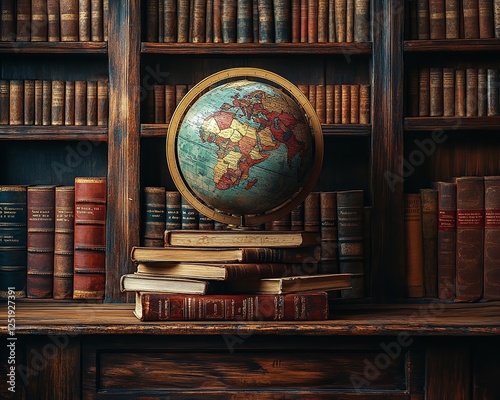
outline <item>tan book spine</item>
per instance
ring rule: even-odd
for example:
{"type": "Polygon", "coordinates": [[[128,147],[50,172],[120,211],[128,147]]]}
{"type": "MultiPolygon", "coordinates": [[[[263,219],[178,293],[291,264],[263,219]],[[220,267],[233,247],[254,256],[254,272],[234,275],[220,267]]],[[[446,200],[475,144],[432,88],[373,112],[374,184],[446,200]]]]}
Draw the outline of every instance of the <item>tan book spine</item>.
{"type": "Polygon", "coordinates": [[[355,0],[354,7],[355,7],[354,22],[354,42],[362,42],[369,41],[370,35],[370,0],[355,0]]]}
{"type": "Polygon", "coordinates": [[[174,85],[169,84],[165,85],[165,117],[166,123],[169,123],[174,111],[176,106],[175,85],[174,85]]]}
{"type": "Polygon", "coordinates": [[[309,98],[309,85],[305,84],[297,84],[298,89],[308,98],[309,98]]]}
{"type": "Polygon", "coordinates": [[[163,42],[168,43],[175,43],[177,40],[177,0],[164,0],[164,13],[163,17],[164,21],[164,29],[163,42]]]}
{"type": "Polygon", "coordinates": [[[359,122],[360,100],[359,85],[355,84],[350,86],[350,123],[353,124],[358,124],[359,122]]]}
{"type": "Polygon", "coordinates": [[[494,38],[494,21],[493,0],[478,0],[478,7],[479,29],[479,38],[494,38]]]}
{"type": "Polygon", "coordinates": [[[35,99],[34,112],[34,125],[38,126],[42,125],[43,117],[43,81],[41,80],[35,80],[34,83],[34,95],[35,99]]]}
{"type": "Polygon", "coordinates": [[[308,43],[318,43],[318,4],[320,0],[308,0],[308,43]]]}
{"type": "Polygon", "coordinates": [[[429,25],[430,31],[430,39],[445,39],[446,37],[445,4],[445,0],[429,0],[429,11],[430,21],[429,25]]]}
{"type": "Polygon", "coordinates": [[[75,81],[65,81],[65,93],[64,102],[65,106],[64,113],[64,125],[75,125],[75,81]]]}
{"type": "Polygon", "coordinates": [[[87,125],[92,126],[97,125],[97,81],[87,81],[87,90],[86,119],[87,125]]]}
{"type": "Polygon", "coordinates": [[[97,83],[97,126],[107,126],[108,124],[109,105],[108,90],[108,81],[104,80],[99,80],[97,83]]]}
{"type": "Polygon", "coordinates": [[[51,113],[51,125],[64,125],[64,116],[65,94],[65,81],[55,80],[52,83],[52,90],[51,113]]]}
{"type": "Polygon", "coordinates": [[[157,124],[161,124],[165,123],[165,89],[163,85],[153,84],[154,100],[154,122],[157,124]]]}
{"type": "Polygon", "coordinates": [[[354,6],[355,0],[347,0],[346,7],[346,42],[353,42],[354,40],[354,6]]]}
{"type": "Polygon", "coordinates": [[[464,117],[466,114],[465,109],[466,111],[466,87],[465,70],[460,69],[455,71],[455,116],[460,117],[464,117]]]}
{"type": "Polygon", "coordinates": [[[79,41],[79,5],[78,0],[66,0],[60,2],[60,25],[61,41],[79,41]]]}
{"type": "Polygon", "coordinates": [[[31,7],[31,41],[37,42],[46,41],[48,40],[48,23],[47,4],[47,0],[32,0],[31,7]]]}
{"type": "Polygon", "coordinates": [[[317,85],[316,86],[316,112],[320,121],[322,124],[326,123],[326,108],[325,89],[325,85],[321,84],[317,85]]]}
{"type": "Polygon", "coordinates": [[[103,13],[102,0],[91,0],[91,41],[103,41],[103,13]]]}
{"type": "Polygon", "coordinates": [[[213,41],[215,43],[221,43],[222,41],[222,25],[221,16],[222,0],[213,0],[213,6],[214,10],[213,17],[213,36],[214,34],[213,41]]]}
{"type": "Polygon", "coordinates": [[[346,33],[347,11],[347,0],[335,0],[335,20],[336,34],[337,42],[346,42],[346,33]]]}
{"type": "Polygon", "coordinates": [[[426,67],[420,68],[419,77],[419,117],[426,117],[430,115],[430,69],[426,67]]]}
{"type": "Polygon", "coordinates": [[[499,76],[498,69],[493,69],[489,68],[487,71],[487,109],[488,107],[487,114],[489,116],[495,116],[500,114],[499,106],[499,76]]]}
{"type": "Polygon", "coordinates": [[[317,34],[317,42],[324,43],[328,42],[328,12],[329,0],[319,0],[317,13],[318,13],[317,23],[318,27],[317,34]]]}
{"type": "Polygon", "coordinates": [[[466,76],[466,117],[477,116],[478,106],[478,73],[477,69],[471,68],[467,68],[465,72],[466,76]]]}
{"type": "Polygon", "coordinates": [[[445,15],[446,37],[448,39],[458,39],[460,36],[460,21],[459,17],[460,13],[460,0],[445,0],[445,15]]]}
{"type": "Polygon", "coordinates": [[[23,80],[10,80],[10,86],[9,103],[10,101],[9,110],[9,125],[22,125],[24,121],[24,102],[23,98],[24,94],[24,84],[23,80]]]}
{"type": "Polygon", "coordinates": [[[422,297],[425,295],[424,284],[423,256],[422,227],[422,218],[421,199],[420,194],[405,194],[404,200],[405,242],[406,265],[407,279],[407,291],[408,297],[422,297]]]}
{"type": "Polygon", "coordinates": [[[359,105],[360,112],[359,119],[359,124],[370,124],[371,100],[370,89],[370,85],[360,84],[359,105]]]}
{"type": "Polygon", "coordinates": [[[103,0],[103,39],[106,43],[108,41],[109,33],[108,22],[109,24],[109,0],[103,0]]]}
{"type": "Polygon", "coordinates": [[[333,124],[334,122],[334,85],[332,84],[326,84],[325,89],[325,120],[326,124],[333,124]]]}
{"type": "Polygon", "coordinates": [[[455,115],[455,73],[453,68],[443,68],[443,116],[448,117],[455,115]]]}
{"type": "Polygon", "coordinates": [[[87,81],[75,81],[75,125],[79,126],[83,126],[87,124],[87,81]]]}
{"type": "Polygon", "coordinates": [[[417,7],[418,15],[417,13],[418,31],[418,39],[430,39],[430,23],[429,4],[429,0],[417,0],[417,7]]]}
{"type": "Polygon", "coordinates": [[[487,116],[487,97],[488,99],[487,92],[487,70],[484,68],[478,68],[478,84],[477,113],[478,116],[487,116]]]}
{"type": "Polygon", "coordinates": [[[443,73],[442,68],[431,67],[430,70],[430,116],[443,116],[443,73]]]}
{"type": "Polygon", "coordinates": [[[43,109],[42,114],[42,125],[46,126],[51,125],[52,107],[52,82],[48,80],[42,80],[42,105],[43,109]]]}
{"type": "Polygon", "coordinates": [[[10,84],[8,80],[0,79],[0,125],[9,125],[9,121],[10,99],[9,101],[10,93],[10,84]]]}
{"type": "Polygon", "coordinates": [[[308,41],[308,0],[300,0],[300,42],[303,43],[307,43],[308,41]]]}
{"type": "Polygon", "coordinates": [[[463,0],[463,16],[464,38],[467,39],[472,39],[479,38],[479,19],[478,0],[463,0]]]}
{"type": "Polygon", "coordinates": [[[350,122],[351,100],[350,91],[351,93],[350,85],[342,85],[342,92],[341,123],[344,124],[349,124],[350,122]]]}
{"type": "Polygon", "coordinates": [[[79,0],[79,41],[90,41],[91,37],[91,9],[90,0],[79,0]]]}
{"type": "Polygon", "coordinates": [[[191,42],[195,43],[200,43],[205,42],[206,28],[206,0],[193,0],[193,16],[192,27],[193,33],[191,42]]]}
{"type": "Polygon", "coordinates": [[[34,84],[34,80],[24,80],[24,121],[24,125],[34,125],[35,109],[35,101],[34,84]]]}
{"type": "Polygon", "coordinates": [[[336,84],[335,86],[334,84],[334,124],[341,124],[342,122],[342,85],[340,85],[336,84]]]}

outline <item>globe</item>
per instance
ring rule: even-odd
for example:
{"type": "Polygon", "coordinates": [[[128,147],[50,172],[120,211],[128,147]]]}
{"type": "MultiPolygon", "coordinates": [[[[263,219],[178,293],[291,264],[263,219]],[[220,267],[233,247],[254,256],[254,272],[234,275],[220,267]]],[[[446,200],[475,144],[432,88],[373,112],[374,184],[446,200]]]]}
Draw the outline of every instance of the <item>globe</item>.
{"type": "Polygon", "coordinates": [[[174,114],[167,135],[167,152],[170,172],[178,189],[197,210],[213,219],[238,225],[251,225],[275,218],[287,212],[300,203],[311,189],[317,177],[322,159],[322,138],[320,124],[312,125],[310,121],[318,119],[307,100],[297,88],[282,78],[268,71],[245,68],[223,71],[195,86],[179,105],[174,114]],[[319,126],[319,135],[314,132],[319,126]]]}

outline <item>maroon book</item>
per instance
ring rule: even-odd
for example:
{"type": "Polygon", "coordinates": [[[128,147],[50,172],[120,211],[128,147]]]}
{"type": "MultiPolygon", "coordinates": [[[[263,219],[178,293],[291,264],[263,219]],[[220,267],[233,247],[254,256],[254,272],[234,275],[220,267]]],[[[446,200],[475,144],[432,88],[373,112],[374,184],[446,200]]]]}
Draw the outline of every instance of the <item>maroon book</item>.
{"type": "Polygon", "coordinates": [[[483,297],[487,300],[500,300],[500,176],[484,176],[485,202],[485,218],[484,241],[484,290],[483,297]]]}

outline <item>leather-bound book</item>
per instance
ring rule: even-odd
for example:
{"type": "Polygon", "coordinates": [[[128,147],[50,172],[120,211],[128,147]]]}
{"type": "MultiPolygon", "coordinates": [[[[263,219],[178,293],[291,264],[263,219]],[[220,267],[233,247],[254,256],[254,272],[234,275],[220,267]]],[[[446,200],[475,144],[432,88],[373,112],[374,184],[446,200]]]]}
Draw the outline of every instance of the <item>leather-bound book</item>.
{"type": "Polygon", "coordinates": [[[9,288],[13,287],[17,298],[26,297],[26,289],[27,227],[27,194],[25,186],[11,185],[0,185],[0,279],[0,298],[7,298],[9,288]]]}
{"type": "Polygon", "coordinates": [[[329,191],[327,192],[320,192],[320,238],[321,254],[319,270],[320,273],[339,273],[338,256],[338,236],[337,213],[337,199],[336,192],[329,191]]]}
{"type": "Polygon", "coordinates": [[[165,88],[165,123],[169,123],[175,109],[176,105],[175,85],[170,84],[166,84],[164,88],[165,88]]]}
{"type": "MultiPolygon", "coordinates": [[[[259,43],[270,43],[274,42],[274,19],[273,4],[272,0],[258,0],[259,22],[259,43]]],[[[223,2],[228,0],[222,0],[223,2]]]]}
{"type": "Polygon", "coordinates": [[[443,116],[448,117],[455,115],[455,71],[451,68],[443,68],[443,116]]]}
{"type": "Polygon", "coordinates": [[[142,215],[143,224],[142,245],[146,247],[159,247],[163,246],[163,238],[166,225],[166,215],[165,217],[166,204],[165,187],[148,187],[143,188],[143,198],[142,202],[143,206],[142,215]]]}
{"type": "Polygon", "coordinates": [[[426,117],[430,115],[430,68],[426,67],[421,67],[419,73],[419,117],[426,117]]]}
{"type": "Polygon", "coordinates": [[[334,124],[341,124],[342,122],[342,85],[340,85],[336,84],[335,86],[334,84],[334,124]]]}
{"type": "MultiPolygon", "coordinates": [[[[214,19],[214,9],[213,0],[207,0],[206,5],[205,25],[206,27],[205,38],[205,42],[210,43],[214,42],[213,41],[214,37],[213,29],[214,29],[213,23],[214,19]]],[[[253,37],[254,33],[252,29],[252,40],[253,42],[253,37]]],[[[252,28],[254,27],[253,21],[252,23],[252,28]]],[[[253,17],[253,12],[252,14],[252,19],[253,17]]],[[[253,6],[253,1],[252,4],[253,6]]]]}
{"type": "Polygon", "coordinates": [[[300,231],[304,230],[304,202],[302,202],[291,211],[290,216],[290,230],[293,231],[300,231]]]}
{"type": "Polygon", "coordinates": [[[91,41],[91,3],[90,5],[91,0],[79,0],[79,41],[91,41]]]}
{"type": "MultiPolygon", "coordinates": [[[[300,43],[301,19],[301,0],[291,0],[291,39],[292,43],[300,43]]],[[[254,0],[253,4],[258,4],[258,1],[254,0]]],[[[257,8],[258,11],[258,5],[257,8]]],[[[258,16],[257,19],[258,22],[258,16]]]]}
{"type": "Polygon", "coordinates": [[[406,193],[404,196],[404,216],[405,238],[405,257],[407,280],[407,294],[409,298],[420,297],[424,297],[425,293],[424,282],[422,230],[422,218],[421,199],[420,194],[406,193]]]}
{"type": "Polygon", "coordinates": [[[222,0],[222,10],[221,19],[222,39],[223,43],[236,43],[236,17],[237,9],[236,0],[222,0]]]}
{"type": "Polygon", "coordinates": [[[191,42],[196,43],[201,43],[205,42],[206,28],[206,0],[193,0],[193,20],[191,24],[192,26],[192,35],[191,42]]]}
{"type": "Polygon", "coordinates": [[[326,123],[326,105],[325,90],[326,88],[324,84],[318,84],[320,85],[316,85],[316,112],[321,123],[326,123]]]}
{"type": "Polygon", "coordinates": [[[346,7],[346,42],[353,42],[354,38],[354,6],[355,0],[347,0],[346,7]]]}
{"type": "Polygon", "coordinates": [[[42,125],[43,117],[43,81],[41,80],[35,80],[34,83],[34,96],[35,100],[34,111],[34,125],[42,125]]]}
{"type": "Polygon", "coordinates": [[[328,0],[328,42],[330,43],[337,42],[336,38],[335,19],[335,0],[328,0]]]}
{"type": "Polygon", "coordinates": [[[342,95],[341,100],[342,98],[341,109],[341,123],[344,124],[349,124],[350,122],[351,100],[351,92],[350,85],[342,85],[342,95]]]}
{"type": "Polygon", "coordinates": [[[16,0],[16,41],[31,41],[31,0],[16,0]]]}
{"type": "Polygon", "coordinates": [[[438,204],[438,193],[437,189],[424,188],[420,190],[422,209],[422,229],[423,251],[424,285],[426,297],[437,298],[437,241],[438,219],[437,202],[438,204]]]}
{"type": "Polygon", "coordinates": [[[86,119],[87,125],[93,126],[97,125],[97,81],[87,81],[87,87],[86,110],[86,119]]]}
{"type": "Polygon", "coordinates": [[[429,94],[430,104],[429,108],[430,112],[430,116],[443,116],[443,73],[442,68],[435,67],[431,67],[430,70],[430,96],[429,94]]]}
{"type": "Polygon", "coordinates": [[[46,126],[51,125],[52,113],[52,82],[48,80],[43,80],[42,83],[42,125],[46,126]]]}
{"type": "Polygon", "coordinates": [[[154,99],[154,122],[157,124],[161,124],[165,123],[165,88],[163,85],[156,84],[153,85],[154,99]]]}
{"type": "Polygon", "coordinates": [[[291,229],[291,213],[287,213],[281,217],[276,219],[271,222],[270,226],[270,230],[273,231],[290,231],[291,229]]]}
{"type": "Polygon", "coordinates": [[[146,0],[146,35],[145,40],[148,42],[159,42],[158,24],[159,26],[159,4],[158,0],[146,0]]]}
{"type": "Polygon", "coordinates": [[[163,0],[158,0],[158,19],[157,17],[158,23],[158,37],[156,41],[161,42],[163,42],[164,37],[165,33],[164,20],[164,16],[165,4],[163,0]]]}
{"type": "Polygon", "coordinates": [[[16,27],[17,23],[16,18],[16,0],[3,0],[0,4],[0,10],[1,14],[0,19],[0,41],[16,41],[16,27]]]}
{"type": "Polygon", "coordinates": [[[416,67],[410,67],[407,74],[407,82],[406,80],[407,88],[406,92],[407,94],[406,102],[407,108],[407,116],[414,117],[419,115],[419,69],[416,67]]]}
{"type": "Polygon", "coordinates": [[[460,117],[464,117],[466,114],[466,84],[465,69],[457,69],[455,72],[455,116],[460,117]]]}
{"type": "Polygon", "coordinates": [[[355,7],[354,22],[354,42],[362,42],[369,41],[370,35],[370,0],[355,0],[354,7],[355,7]]]}
{"type": "Polygon", "coordinates": [[[314,84],[310,84],[308,90],[308,99],[311,105],[314,109],[316,112],[316,85],[314,84]]]}
{"type": "Polygon", "coordinates": [[[500,39],[500,2],[497,0],[495,0],[493,4],[494,20],[494,37],[498,39],[500,39]]]}
{"type": "Polygon", "coordinates": [[[197,210],[181,195],[181,228],[185,230],[195,230],[199,229],[198,218],[199,214],[197,210]]]}
{"type": "Polygon", "coordinates": [[[75,82],[75,125],[82,126],[87,124],[87,82],[80,80],[75,82]]]}
{"type": "MultiPolygon", "coordinates": [[[[291,42],[291,20],[292,16],[291,11],[291,4],[289,0],[273,0],[274,21],[275,43],[286,43],[291,42]]],[[[310,4],[312,0],[310,0],[310,4]]]]}
{"type": "Polygon", "coordinates": [[[463,0],[463,19],[464,39],[472,39],[479,38],[479,17],[478,0],[463,0]]]}
{"type": "Polygon", "coordinates": [[[31,7],[31,41],[39,42],[48,40],[48,23],[47,4],[47,0],[32,0],[31,7]]]}
{"type": "Polygon", "coordinates": [[[51,125],[63,125],[64,123],[65,94],[65,81],[58,80],[54,80],[51,82],[52,86],[51,114],[51,125]]]}
{"type": "Polygon", "coordinates": [[[60,2],[60,27],[61,41],[79,41],[79,0],[66,0],[60,2]]]}
{"type": "Polygon", "coordinates": [[[328,124],[333,124],[334,122],[334,85],[332,84],[326,84],[325,87],[325,123],[328,124]]]}
{"type": "Polygon", "coordinates": [[[430,31],[430,39],[446,39],[445,0],[429,0],[429,13],[430,21],[429,25],[430,31]]]}
{"type": "Polygon", "coordinates": [[[253,40],[253,29],[252,31],[253,24],[253,15],[252,0],[237,0],[236,30],[237,42],[240,43],[251,43],[253,40]]]}
{"type": "Polygon", "coordinates": [[[477,116],[478,110],[478,70],[474,68],[468,68],[465,70],[466,90],[466,103],[465,101],[466,115],[468,117],[473,116],[477,116]]]}
{"type": "Polygon", "coordinates": [[[317,42],[324,43],[328,42],[328,20],[329,14],[328,12],[329,0],[318,0],[317,17],[317,42]]]}
{"type": "Polygon", "coordinates": [[[106,177],[75,177],[75,214],[74,237],[74,266],[73,299],[103,299],[105,294],[105,264],[106,242],[106,226],[107,196],[106,177]]]}
{"type": "Polygon", "coordinates": [[[456,251],[456,297],[455,301],[462,302],[478,301],[482,296],[484,279],[483,280],[484,212],[484,182],[483,177],[470,176],[453,178],[456,185],[457,207],[457,228],[456,251]]]}
{"type": "Polygon", "coordinates": [[[75,81],[66,81],[65,84],[64,108],[64,125],[75,125],[75,81]]]}
{"type": "Polygon", "coordinates": [[[319,4],[318,4],[320,0],[308,0],[308,24],[307,22],[308,30],[308,43],[318,43],[318,8],[319,4]]]}
{"type": "Polygon", "coordinates": [[[360,104],[360,94],[359,89],[360,89],[359,85],[351,85],[350,88],[350,123],[354,124],[358,124],[359,122],[360,104]]]}
{"type": "Polygon", "coordinates": [[[337,42],[346,42],[346,33],[347,11],[347,0],[335,0],[334,6],[335,8],[335,29],[337,42]]]}
{"type": "Polygon", "coordinates": [[[73,278],[74,270],[73,266],[74,252],[74,221],[75,193],[74,186],[58,186],[55,190],[55,225],[54,248],[54,264],[53,295],[54,299],[69,299],[73,298],[73,278]]]}
{"type": "Polygon", "coordinates": [[[201,213],[199,213],[198,218],[198,226],[199,230],[209,231],[214,230],[215,226],[214,225],[214,220],[207,216],[201,213]]]}
{"type": "Polygon", "coordinates": [[[479,68],[477,71],[478,92],[477,93],[477,116],[487,116],[487,70],[484,68],[479,68]]]}
{"type": "Polygon", "coordinates": [[[304,201],[304,231],[316,232],[320,231],[321,218],[320,209],[320,192],[310,192],[304,201]]]}
{"type": "Polygon", "coordinates": [[[0,125],[9,125],[9,121],[10,99],[9,101],[10,93],[10,84],[8,80],[0,80],[0,125]]]}
{"type": "Polygon", "coordinates": [[[61,41],[60,28],[60,13],[59,0],[47,0],[48,27],[48,42],[56,42],[61,41]]]}
{"type": "Polygon", "coordinates": [[[456,254],[456,184],[448,182],[436,182],[435,186],[438,191],[438,221],[437,242],[438,246],[437,250],[438,292],[438,299],[449,302],[454,300],[456,289],[455,280],[456,270],[455,266],[456,254]]]}
{"type": "Polygon", "coordinates": [[[27,290],[27,298],[52,298],[53,292],[54,252],[55,206],[55,186],[49,185],[37,185],[28,187],[27,192],[27,290]]]}
{"type": "Polygon", "coordinates": [[[370,85],[361,84],[359,92],[359,124],[370,124],[371,102],[370,89],[370,85]]]}
{"type": "Polygon", "coordinates": [[[164,13],[163,17],[164,33],[162,41],[166,43],[175,43],[177,40],[177,0],[164,0],[164,13]]]}
{"type": "MultiPolygon", "coordinates": [[[[300,0],[300,42],[303,43],[307,43],[308,41],[308,0],[300,0]]],[[[259,2],[260,4],[260,0],[258,0],[259,2]]]]}
{"type": "Polygon", "coordinates": [[[460,36],[460,0],[445,0],[445,19],[446,39],[458,39],[460,36]]]}
{"type": "Polygon", "coordinates": [[[35,101],[34,84],[34,80],[24,80],[24,97],[23,95],[24,105],[23,107],[24,111],[24,125],[34,125],[35,111],[35,101]]]}
{"type": "Polygon", "coordinates": [[[216,43],[222,43],[222,22],[221,18],[222,6],[222,0],[213,0],[213,9],[214,7],[213,16],[213,42],[216,43]]]}
{"type": "Polygon", "coordinates": [[[189,36],[189,27],[190,23],[189,16],[189,0],[177,0],[177,42],[184,43],[188,42],[189,36]]]}
{"type": "Polygon", "coordinates": [[[182,227],[181,197],[179,191],[172,191],[166,190],[166,230],[172,230],[181,229],[182,227]]]}
{"type": "Polygon", "coordinates": [[[23,80],[10,80],[9,104],[9,125],[22,125],[24,121],[24,84],[23,80]]]}
{"type": "Polygon", "coordinates": [[[108,80],[98,80],[97,83],[97,126],[107,126],[108,124],[109,105],[108,90],[108,80]]]}
{"type": "Polygon", "coordinates": [[[494,38],[494,21],[493,0],[478,0],[478,8],[479,30],[479,38],[494,38]]]}
{"type": "Polygon", "coordinates": [[[500,300],[500,207],[500,176],[485,176],[484,179],[485,198],[484,196],[485,206],[484,252],[484,289],[483,298],[486,300],[500,300]]]}
{"type": "Polygon", "coordinates": [[[418,39],[430,39],[430,21],[429,0],[417,0],[417,13],[418,35],[418,39]]]}
{"type": "Polygon", "coordinates": [[[102,0],[91,0],[91,41],[103,41],[103,7],[102,0]]]}
{"type": "Polygon", "coordinates": [[[499,76],[498,69],[489,68],[487,71],[487,116],[495,116],[500,114],[499,106],[499,76]]]}
{"type": "Polygon", "coordinates": [[[179,84],[175,85],[175,98],[176,106],[178,105],[183,98],[187,93],[188,89],[188,85],[184,84],[179,84]]]}

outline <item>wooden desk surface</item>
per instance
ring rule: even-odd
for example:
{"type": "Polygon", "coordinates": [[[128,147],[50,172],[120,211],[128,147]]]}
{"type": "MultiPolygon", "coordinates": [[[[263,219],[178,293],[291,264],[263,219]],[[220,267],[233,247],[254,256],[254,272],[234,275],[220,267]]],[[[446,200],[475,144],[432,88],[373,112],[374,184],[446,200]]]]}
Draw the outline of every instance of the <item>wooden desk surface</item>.
{"type": "MultiPolygon", "coordinates": [[[[27,302],[17,301],[15,312],[15,335],[36,334],[135,334],[139,333],[155,335],[172,334],[259,334],[306,335],[394,335],[404,331],[416,335],[442,335],[459,336],[482,335],[500,335],[500,302],[472,304],[420,304],[357,306],[339,306],[333,310],[331,320],[323,321],[293,322],[201,322],[197,321],[175,322],[140,322],[133,314],[134,304],[127,303],[115,304],[93,304],[42,302],[27,302]]],[[[0,303],[0,313],[4,321],[0,326],[0,335],[7,335],[7,303],[0,303]]]]}

